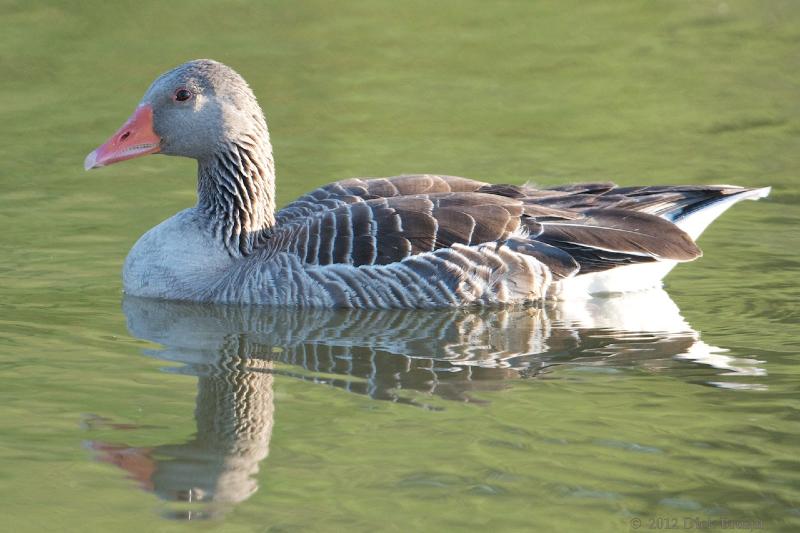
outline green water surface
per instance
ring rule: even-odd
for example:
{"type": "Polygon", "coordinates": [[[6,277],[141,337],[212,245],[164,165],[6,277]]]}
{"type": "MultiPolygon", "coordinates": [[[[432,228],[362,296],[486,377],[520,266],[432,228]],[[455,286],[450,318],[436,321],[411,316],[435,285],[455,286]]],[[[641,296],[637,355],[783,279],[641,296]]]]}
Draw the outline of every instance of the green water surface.
{"type": "Polygon", "coordinates": [[[800,530],[800,411],[798,351],[800,343],[800,4],[791,0],[544,2],[523,1],[17,2],[0,2],[0,531],[445,531],[620,531],[694,527],[725,519],[769,531],[800,530]],[[699,240],[706,256],[671,273],[664,292],[632,300],[596,299],[583,307],[422,313],[304,312],[207,307],[122,299],[120,273],[124,256],[141,233],[194,201],[194,162],[161,156],[144,158],[86,174],[83,157],[121,125],[156,74],[198,56],[227,62],[246,77],[267,113],[277,162],[279,204],[333,179],[418,172],[454,174],[496,182],[554,184],[586,180],[613,180],[621,184],[720,183],[774,187],[769,200],[737,205],[699,240]]]}

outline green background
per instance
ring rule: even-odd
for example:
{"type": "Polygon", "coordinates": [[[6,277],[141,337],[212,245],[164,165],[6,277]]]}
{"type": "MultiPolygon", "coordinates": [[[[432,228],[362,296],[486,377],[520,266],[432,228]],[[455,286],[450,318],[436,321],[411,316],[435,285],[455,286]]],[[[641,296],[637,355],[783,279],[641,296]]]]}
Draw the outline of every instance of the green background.
{"type": "Polygon", "coordinates": [[[800,4],[793,1],[425,2],[236,2],[0,2],[0,507],[4,531],[116,531],[427,530],[455,529],[628,531],[632,517],[704,517],[759,518],[772,531],[800,528],[798,333],[800,114],[800,4]],[[324,183],[347,177],[432,172],[503,182],[550,185],[585,180],[613,180],[621,184],[718,183],[774,187],[770,200],[735,207],[701,238],[705,257],[672,273],[666,283],[682,314],[707,343],[729,349],[729,356],[758,359],[765,372],[755,389],[724,389],[703,384],[736,379],[697,364],[671,364],[658,371],[634,364],[609,372],[582,372],[579,365],[556,368],[544,379],[512,380],[479,395],[484,403],[439,402],[442,411],[384,402],[280,375],[275,378],[275,423],[268,458],[260,464],[258,493],[219,519],[185,523],[163,519],[162,503],[110,465],[93,461],[84,441],[101,440],[144,446],[186,440],[194,430],[195,377],[159,371],[170,364],[140,355],[153,345],[128,334],[120,304],[120,267],[137,236],[194,200],[194,164],[188,160],[154,156],[85,174],[82,159],[126,119],[153,78],[176,65],[198,57],[212,57],[237,69],[250,83],[268,117],[277,164],[279,204],[324,183]],[[130,431],[85,427],[90,414],[133,425],[130,431]]]}

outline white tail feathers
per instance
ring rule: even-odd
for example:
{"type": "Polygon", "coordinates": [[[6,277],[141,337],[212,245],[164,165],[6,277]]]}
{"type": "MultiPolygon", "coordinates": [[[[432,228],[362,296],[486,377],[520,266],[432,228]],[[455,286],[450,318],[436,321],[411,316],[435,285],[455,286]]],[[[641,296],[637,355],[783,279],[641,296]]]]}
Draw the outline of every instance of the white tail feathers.
{"type": "MultiPolygon", "coordinates": [[[[551,297],[561,300],[585,297],[593,294],[633,292],[661,286],[661,281],[677,263],[677,261],[666,260],[649,263],[642,263],[614,268],[604,271],[575,276],[561,280],[550,293],[551,297]]],[[[695,241],[711,223],[730,207],[741,200],[756,200],[769,196],[771,187],[754,189],[744,189],[724,197],[718,201],[695,211],[676,221],[675,223],[695,241]]],[[[725,185],[734,190],[740,187],[725,185]]]]}
{"type": "MultiPolygon", "coordinates": [[[[755,200],[767,197],[772,189],[769,187],[755,189],[742,189],[742,192],[731,194],[708,206],[698,210],[675,222],[680,228],[696,240],[709,225],[724,212],[733,205],[744,199],[755,200]]],[[[723,185],[734,189],[738,187],[723,185]]]]}

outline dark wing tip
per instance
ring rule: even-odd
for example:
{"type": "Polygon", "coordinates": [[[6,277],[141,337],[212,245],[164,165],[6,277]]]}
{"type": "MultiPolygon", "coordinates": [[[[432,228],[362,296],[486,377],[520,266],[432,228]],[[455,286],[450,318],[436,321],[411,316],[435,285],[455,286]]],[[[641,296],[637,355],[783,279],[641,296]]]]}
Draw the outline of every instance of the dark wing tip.
{"type": "Polygon", "coordinates": [[[589,261],[593,270],[604,270],[625,264],[660,260],[689,261],[698,258],[702,253],[692,238],[676,225],[657,216],[623,209],[589,209],[584,212],[584,217],[580,219],[542,221],[543,232],[535,239],[566,250],[575,257],[583,270],[583,261],[589,261]]]}

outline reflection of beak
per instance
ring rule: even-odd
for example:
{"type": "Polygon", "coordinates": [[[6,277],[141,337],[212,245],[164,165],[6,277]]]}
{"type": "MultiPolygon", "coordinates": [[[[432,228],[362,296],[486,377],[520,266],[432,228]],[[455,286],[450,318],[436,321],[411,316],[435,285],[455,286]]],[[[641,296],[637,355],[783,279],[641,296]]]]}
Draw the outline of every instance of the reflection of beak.
{"type": "Polygon", "coordinates": [[[161,139],[153,130],[153,108],[148,103],[139,106],[133,114],[110,139],[86,156],[84,164],[86,170],[100,167],[141,156],[159,152],[161,139]]]}

